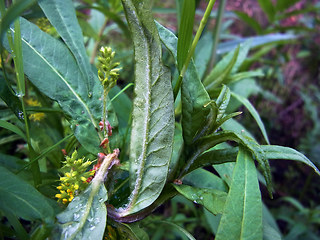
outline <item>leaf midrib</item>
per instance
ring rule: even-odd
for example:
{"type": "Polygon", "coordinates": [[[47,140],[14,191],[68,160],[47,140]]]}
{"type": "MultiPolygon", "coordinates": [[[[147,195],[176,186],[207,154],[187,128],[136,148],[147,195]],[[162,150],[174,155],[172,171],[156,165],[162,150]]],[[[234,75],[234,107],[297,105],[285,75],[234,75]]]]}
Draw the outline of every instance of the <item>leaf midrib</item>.
{"type": "Polygon", "coordinates": [[[247,156],[245,154],[244,157],[244,163],[245,167],[244,176],[244,189],[243,206],[242,217],[240,233],[240,239],[243,239],[243,233],[245,220],[246,214],[245,216],[246,208],[247,188],[247,180],[248,168],[247,164],[248,164],[247,160],[247,156]]]}
{"type": "MultiPolygon", "coordinates": [[[[59,77],[66,85],[72,93],[83,106],[87,112],[88,116],[89,116],[90,120],[96,129],[99,129],[94,120],[93,115],[88,107],[78,94],[76,93],[64,77],[48,62],[37,50],[22,37],[21,36],[22,41],[31,49],[47,64],[59,77]]],[[[100,134],[98,133],[100,140],[102,140],[102,138],[100,134]]],[[[15,32],[14,29],[10,28],[10,29],[13,33],[15,32]]]]}

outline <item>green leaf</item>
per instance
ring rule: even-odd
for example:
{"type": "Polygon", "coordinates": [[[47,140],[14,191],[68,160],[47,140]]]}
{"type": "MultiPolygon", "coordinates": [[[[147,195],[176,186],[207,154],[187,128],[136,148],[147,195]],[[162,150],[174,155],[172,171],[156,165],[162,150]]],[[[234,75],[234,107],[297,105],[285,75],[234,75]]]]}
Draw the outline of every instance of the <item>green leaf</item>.
{"type": "MultiPolygon", "coordinates": [[[[113,105],[118,107],[114,109],[118,119],[119,123],[119,128],[121,129],[125,129],[128,127],[131,111],[132,113],[132,102],[130,98],[124,93],[122,93],[118,95],[123,89],[122,90],[117,86],[116,86],[110,90],[109,95],[111,99],[113,105]]],[[[128,85],[126,86],[129,87],[134,84],[131,83],[132,84],[128,85]]]]}
{"type": "Polygon", "coordinates": [[[228,77],[236,63],[238,57],[239,51],[239,46],[236,50],[231,52],[220,61],[219,62],[208,75],[203,81],[204,85],[209,93],[210,93],[218,88],[222,84],[223,84],[225,79],[228,77]]]}
{"type": "Polygon", "coordinates": [[[120,231],[121,239],[140,240],[149,240],[149,237],[147,233],[141,228],[140,229],[139,223],[124,224],[122,223],[115,223],[116,229],[117,229],[119,233],[120,231]]]}
{"type": "Polygon", "coordinates": [[[230,89],[226,86],[224,84],[219,95],[216,101],[216,104],[218,108],[217,116],[216,121],[220,121],[225,114],[225,112],[228,106],[230,99],[230,89]]]}
{"type": "Polygon", "coordinates": [[[251,239],[253,240],[262,239],[262,205],[261,198],[255,165],[250,153],[240,146],[239,152],[233,174],[231,186],[227,198],[224,211],[221,219],[216,237],[216,240],[235,239],[233,240],[242,239],[251,239]]]}
{"type": "Polygon", "coordinates": [[[190,240],[196,240],[188,231],[181,227],[179,225],[172,222],[166,221],[158,221],[158,223],[162,223],[165,224],[174,229],[176,229],[184,235],[181,236],[185,236],[190,240]]]}
{"type": "Polygon", "coordinates": [[[245,72],[241,72],[233,75],[228,79],[228,83],[230,83],[238,81],[245,79],[258,77],[262,77],[265,76],[262,70],[260,69],[257,70],[245,72]]]}
{"type": "Polygon", "coordinates": [[[107,212],[105,202],[107,199],[107,192],[103,184],[100,184],[98,191],[93,191],[93,184],[89,184],[91,185],[82,193],[78,196],[74,198],[65,211],[57,215],[59,225],[59,229],[55,229],[55,232],[60,231],[56,234],[54,239],[91,239],[93,240],[98,239],[102,239],[105,229],[107,212]]]}
{"type": "Polygon", "coordinates": [[[277,10],[273,5],[272,1],[270,0],[258,0],[258,2],[261,8],[267,16],[270,22],[273,22],[275,14],[276,14],[276,10],[277,10]]]}
{"type": "Polygon", "coordinates": [[[214,174],[204,169],[200,168],[199,168],[186,175],[183,179],[183,183],[193,186],[201,188],[205,188],[216,189],[222,191],[227,192],[228,190],[223,180],[214,174]]]}
{"type": "Polygon", "coordinates": [[[267,222],[264,221],[263,224],[263,239],[266,240],[282,240],[281,234],[274,228],[270,226],[267,222]]]}
{"type": "Polygon", "coordinates": [[[89,62],[83,40],[83,35],[79,24],[77,19],[75,10],[73,4],[72,0],[53,0],[49,1],[43,0],[39,0],[38,3],[47,17],[51,23],[55,28],[66,44],[71,51],[74,57],[78,64],[80,71],[82,72],[87,89],[88,93],[93,87],[94,75],[92,72],[92,68],[89,62]]]}
{"type": "Polygon", "coordinates": [[[201,188],[193,187],[186,185],[176,185],[174,184],[175,189],[181,194],[188,199],[194,202],[195,203],[202,205],[209,211],[214,214],[222,213],[226,199],[227,195],[225,192],[214,189],[206,188],[201,188]]]}
{"type": "Polygon", "coordinates": [[[18,118],[19,120],[23,120],[23,115],[21,103],[19,99],[8,86],[5,80],[1,75],[0,77],[0,96],[1,98],[7,105],[11,110],[18,118]]]}
{"type": "Polygon", "coordinates": [[[123,4],[126,16],[132,35],[134,45],[136,66],[135,67],[135,95],[132,118],[133,117],[130,147],[130,177],[132,193],[128,206],[122,210],[121,215],[127,215],[143,209],[153,203],[159,196],[164,186],[168,172],[172,149],[174,132],[174,104],[170,76],[170,72],[162,65],[161,58],[161,44],[153,18],[151,10],[151,1],[140,1],[124,0],[123,4]]]}
{"type": "Polygon", "coordinates": [[[262,28],[259,23],[260,22],[257,22],[254,18],[250,17],[247,13],[239,11],[233,11],[238,17],[239,18],[244,22],[248,24],[251,28],[255,30],[258,35],[261,34],[262,30],[262,28]]]}
{"type": "Polygon", "coordinates": [[[231,95],[234,97],[244,105],[248,110],[252,116],[254,118],[260,129],[266,142],[269,144],[270,144],[265,127],[259,115],[259,114],[252,104],[245,98],[240,95],[237,94],[233,92],[231,92],[231,95]]]}
{"type": "Polygon", "coordinates": [[[181,71],[188,54],[192,39],[192,34],[194,21],[195,11],[195,0],[183,0],[182,11],[180,23],[179,28],[179,37],[177,47],[177,56],[178,70],[181,71]]]}
{"type": "MultiPolygon", "coordinates": [[[[202,129],[205,126],[210,109],[209,107],[204,107],[210,102],[210,98],[199,78],[196,68],[193,61],[191,61],[182,82],[181,98],[182,102],[182,121],[183,137],[186,144],[190,145],[199,132],[200,134],[202,129]]],[[[161,41],[176,60],[177,63],[177,56],[176,52],[178,39],[176,37],[173,33],[164,27],[157,23],[158,28],[161,41]]]]}
{"type": "Polygon", "coordinates": [[[210,98],[199,78],[193,63],[192,61],[183,79],[181,89],[182,113],[182,124],[183,134],[184,140],[186,145],[190,145],[196,137],[200,137],[203,133],[202,129],[205,129],[206,124],[208,115],[210,111],[210,105],[208,106],[206,105],[210,102],[210,98]]]}
{"type": "Polygon", "coordinates": [[[209,31],[203,35],[200,39],[197,45],[195,52],[195,63],[198,74],[200,79],[203,79],[207,66],[210,60],[211,55],[213,46],[213,37],[211,32],[209,31]]]}
{"type": "MultiPolygon", "coordinates": [[[[211,148],[220,143],[227,141],[234,141],[246,147],[254,156],[260,165],[262,169],[263,174],[266,180],[267,186],[270,196],[272,196],[272,186],[271,173],[270,166],[266,154],[259,144],[255,140],[244,134],[239,134],[235,132],[229,131],[222,131],[207,136],[200,139],[197,145],[199,146],[198,149],[205,149],[205,151],[211,148]]],[[[188,163],[186,169],[193,164],[195,158],[193,157],[188,163]]]]}
{"type": "Polygon", "coordinates": [[[318,169],[306,156],[292,148],[274,145],[261,145],[261,147],[265,153],[267,158],[270,159],[277,159],[292,160],[301,162],[313,168],[315,172],[319,175],[320,175],[320,171],[318,169]]]}
{"type": "Polygon", "coordinates": [[[22,131],[21,129],[14,125],[6,121],[2,120],[0,120],[0,127],[4,128],[15,133],[20,136],[24,139],[26,140],[26,136],[25,135],[22,131]]]}
{"type": "Polygon", "coordinates": [[[176,122],[175,129],[175,133],[174,137],[173,150],[171,159],[169,167],[169,170],[168,177],[167,181],[173,181],[175,178],[176,173],[180,166],[179,165],[180,161],[180,157],[182,153],[183,147],[183,141],[181,125],[177,123],[176,122]]]}
{"type": "Polygon", "coordinates": [[[0,166],[0,209],[10,212],[15,215],[26,220],[32,221],[41,219],[47,222],[52,221],[54,217],[54,213],[53,209],[46,198],[38,192],[35,188],[12,173],[5,168],[0,166]]]}
{"type": "Polygon", "coordinates": [[[216,164],[220,164],[228,162],[232,162],[236,161],[236,158],[238,150],[237,148],[226,148],[224,149],[213,149],[205,152],[197,158],[191,166],[189,170],[190,171],[192,171],[200,167],[216,164]]]}
{"type": "MultiPolygon", "coordinates": [[[[98,127],[98,123],[101,119],[101,98],[103,89],[96,77],[90,83],[88,79],[84,79],[78,66],[74,58],[66,47],[62,43],[43,32],[36,26],[21,18],[21,31],[24,66],[25,73],[31,81],[40,91],[59,103],[66,114],[72,118],[71,122],[74,129],[75,135],[79,141],[88,151],[96,154],[102,150],[99,147],[102,138],[97,131],[98,127]]],[[[112,126],[113,121],[109,120],[112,126]]]]}
{"type": "Polygon", "coordinates": [[[289,0],[291,1],[283,0],[277,0],[275,8],[278,12],[281,12],[286,10],[292,6],[296,3],[300,1],[298,0],[289,0]]]}

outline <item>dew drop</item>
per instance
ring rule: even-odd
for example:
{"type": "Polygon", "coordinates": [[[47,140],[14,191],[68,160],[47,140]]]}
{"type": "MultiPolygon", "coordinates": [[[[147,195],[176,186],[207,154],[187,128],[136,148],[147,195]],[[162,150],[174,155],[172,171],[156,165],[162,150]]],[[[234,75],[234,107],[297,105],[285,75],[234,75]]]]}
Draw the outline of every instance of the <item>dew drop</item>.
{"type": "Polygon", "coordinates": [[[80,112],[83,114],[86,112],[82,111],[80,112]]]}
{"type": "Polygon", "coordinates": [[[89,98],[93,97],[92,96],[92,92],[89,92],[88,95],[89,98]]]}
{"type": "Polygon", "coordinates": [[[96,226],[92,224],[89,226],[89,230],[92,231],[94,230],[96,226]]]}
{"type": "Polygon", "coordinates": [[[24,119],[24,115],[22,111],[19,111],[18,113],[18,117],[21,121],[22,120],[24,119]]]}
{"type": "Polygon", "coordinates": [[[19,98],[23,97],[23,94],[21,93],[16,93],[16,96],[19,98]]]}
{"type": "Polygon", "coordinates": [[[105,200],[103,198],[99,198],[99,203],[101,203],[105,200]]]}
{"type": "Polygon", "coordinates": [[[76,221],[80,218],[80,214],[78,213],[74,213],[73,217],[74,221],[76,221]]]}

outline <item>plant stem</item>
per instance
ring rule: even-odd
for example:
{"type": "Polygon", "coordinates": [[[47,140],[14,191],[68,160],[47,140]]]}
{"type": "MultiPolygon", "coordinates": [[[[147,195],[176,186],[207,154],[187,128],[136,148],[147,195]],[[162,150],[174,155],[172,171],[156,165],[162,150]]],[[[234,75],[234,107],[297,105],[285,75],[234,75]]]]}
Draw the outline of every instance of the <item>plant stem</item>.
{"type": "Polygon", "coordinates": [[[209,62],[208,68],[209,72],[213,67],[215,62],[216,57],[216,53],[217,47],[220,37],[221,28],[224,11],[226,4],[227,0],[221,0],[219,4],[219,5],[216,22],[215,27],[213,32],[214,36],[214,40],[212,50],[210,64],[209,62]]]}
{"type": "Polygon", "coordinates": [[[204,28],[210,16],[211,11],[215,2],[215,0],[210,0],[210,1],[203,16],[201,20],[200,25],[194,38],[190,49],[188,53],[187,57],[184,63],[178,79],[176,84],[174,88],[174,98],[176,98],[178,94],[182,81],[182,80],[190,62],[195,50],[197,44],[204,28]]]}
{"type": "MultiPolygon", "coordinates": [[[[9,43],[11,48],[13,52],[13,58],[15,66],[17,80],[18,94],[18,98],[20,99],[23,113],[23,119],[25,124],[26,134],[26,140],[28,145],[29,155],[30,159],[34,159],[37,155],[33,148],[31,144],[30,132],[28,118],[24,101],[25,89],[25,83],[23,67],[22,46],[21,40],[20,23],[18,18],[14,23],[14,38],[12,42],[11,32],[8,36],[9,43]]],[[[36,187],[42,183],[39,165],[37,161],[33,161],[31,160],[32,164],[31,166],[31,170],[35,187],[36,187]]]]}

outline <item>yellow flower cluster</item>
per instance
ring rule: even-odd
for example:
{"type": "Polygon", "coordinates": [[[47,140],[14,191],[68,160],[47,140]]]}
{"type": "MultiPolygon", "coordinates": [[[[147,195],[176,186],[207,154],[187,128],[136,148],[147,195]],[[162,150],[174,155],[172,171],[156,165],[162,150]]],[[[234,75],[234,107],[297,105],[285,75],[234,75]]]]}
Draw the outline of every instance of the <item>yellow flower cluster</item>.
{"type": "MultiPolygon", "coordinates": [[[[29,115],[29,119],[33,121],[40,121],[45,118],[46,115],[43,113],[34,113],[29,115]]],[[[42,106],[40,102],[31,98],[29,98],[25,100],[28,105],[31,106],[41,107],[42,106]]]]}
{"type": "Polygon", "coordinates": [[[114,60],[115,52],[109,47],[102,47],[100,50],[100,56],[98,56],[99,65],[98,66],[98,76],[103,86],[105,91],[107,92],[116,85],[116,81],[118,80],[119,76],[119,72],[122,68],[117,68],[119,64],[121,63],[112,61],[114,60]]]}
{"type": "Polygon", "coordinates": [[[58,198],[58,202],[62,202],[63,204],[67,204],[73,200],[73,198],[86,188],[88,184],[88,178],[94,175],[95,171],[87,171],[88,167],[93,163],[90,161],[88,161],[83,158],[77,159],[77,152],[76,149],[70,157],[66,156],[66,160],[61,170],[64,174],[60,178],[60,185],[56,188],[61,192],[55,195],[56,198],[58,198]]]}

